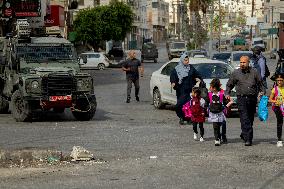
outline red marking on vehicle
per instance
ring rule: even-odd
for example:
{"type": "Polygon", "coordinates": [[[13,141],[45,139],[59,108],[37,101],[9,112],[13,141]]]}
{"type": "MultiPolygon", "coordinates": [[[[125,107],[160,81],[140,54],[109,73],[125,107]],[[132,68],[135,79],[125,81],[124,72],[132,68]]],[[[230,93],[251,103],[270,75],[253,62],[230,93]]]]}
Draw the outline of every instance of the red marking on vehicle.
{"type": "Polygon", "coordinates": [[[49,96],[49,101],[71,101],[72,99],[71,95],[68,95],[64,96],[49,96]]]}

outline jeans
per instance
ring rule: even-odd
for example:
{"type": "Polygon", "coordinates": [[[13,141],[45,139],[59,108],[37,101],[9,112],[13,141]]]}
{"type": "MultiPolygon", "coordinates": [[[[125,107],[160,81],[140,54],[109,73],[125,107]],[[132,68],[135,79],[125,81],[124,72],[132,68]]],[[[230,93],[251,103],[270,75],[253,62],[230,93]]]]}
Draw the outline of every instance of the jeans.
{"type": "Polygon", "coordinates": [[[130,98],[131,95],[132,83],[134,83],[135,89],[135,96],[138,96],[139,94],[139,90],[140,88],[139,83],[139,79],[137,79],[127,78],[127,98],[130,98]]]}

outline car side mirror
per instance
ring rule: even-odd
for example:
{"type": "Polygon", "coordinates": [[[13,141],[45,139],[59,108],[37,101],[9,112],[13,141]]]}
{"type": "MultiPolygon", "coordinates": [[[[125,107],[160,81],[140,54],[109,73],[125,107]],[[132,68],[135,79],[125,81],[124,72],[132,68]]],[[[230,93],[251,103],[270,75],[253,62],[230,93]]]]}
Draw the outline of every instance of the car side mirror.
{"type": "Polygon", "coordinates": [[[231,62],[231,58],[229,58],[228,61],[229,64],[231,62]]]}

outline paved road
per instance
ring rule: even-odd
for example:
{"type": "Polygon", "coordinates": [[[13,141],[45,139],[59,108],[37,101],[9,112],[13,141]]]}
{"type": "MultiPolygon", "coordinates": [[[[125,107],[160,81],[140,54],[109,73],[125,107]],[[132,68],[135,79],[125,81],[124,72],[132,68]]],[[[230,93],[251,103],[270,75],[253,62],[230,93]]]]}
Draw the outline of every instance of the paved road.
{"type": "MultiPolygon", "coordinates": [[[[16,123],[10,115],[0,115],[0,147],[6,149],[41,148],[51,148],[61,150],[66,154],[70,153],[74,145],[82,146],[93,152],[96,158],[106,161],[101,163],[88,162],[61,166],[52,166],[36,168],[13,169],[0,169],[0,188],[41,188],[45,189],[54,188],[111,188],[219,188],[253,188],[260,189],[273,188],[277,189],[283,188],[284,178],[284,157],[283,148],[276,148],[276,121],[271,111],[268,123],[261,123],[256,118],[254,143],[253,147],[245,147],[239,138],[240,130],[239,118],[228,118],[228,136],[229,144],[218,147],[214,147],[213,129],[211,124],[205,124],[205,143],[193,141],[193,132],[190,125],[180,128],[173,110],[155,110],[151,104],[151,99],[149,93],[149,80],[152,72],[163,64],[167,59],[165,47],[161,46],[159,64],[145,63],[145,75],[141,81],[141,102],[135,102],[133,98],[130,104],[126,104],[126,88],[125,77],[120,69],[109,69],[102,71],[90,71],[94,78],[98,105],[97,113],[92,121],[84,122],[75,121],[69,110],[61,115],[50,113],[43,116],[41,120],[30,123],[16,123]]],[[[275,67],[275,60],[268,63],[271,68],[275,67]]]]}

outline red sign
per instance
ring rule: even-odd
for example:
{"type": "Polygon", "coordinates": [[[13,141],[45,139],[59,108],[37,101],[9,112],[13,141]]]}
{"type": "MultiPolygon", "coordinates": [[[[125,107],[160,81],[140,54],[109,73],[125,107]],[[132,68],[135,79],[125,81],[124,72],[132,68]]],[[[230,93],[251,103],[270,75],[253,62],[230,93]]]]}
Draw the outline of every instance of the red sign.
{"type": "Polygon", "coordinates": [[[51,5],[50,8],[50,15],[47,15],[45,18],[45,26],[49,27],[54,26],[58,26],[63,27],[64,25],[65,20],[64,7],[57,5],[51,5]]]}
{"type": "Polygon", "coordinates": [[[68,101],[72,100],[72,99],[71,95],[66,95],[68,96],[51,96],[49,97],[49,101],[61,101],[65,100],[68,101]]]}
{"type": "Polygon", "coordinates": [[[12,13],[15,13],[14,14],[14,16],[19,17],[40,17],[41,13],[41,0],[6,0],[5,4],[3,5],[4,15],[5,16],[9,17],[13,15],[12,13]],[[12,12],[10,11],[12,10],[12,12]]]}

